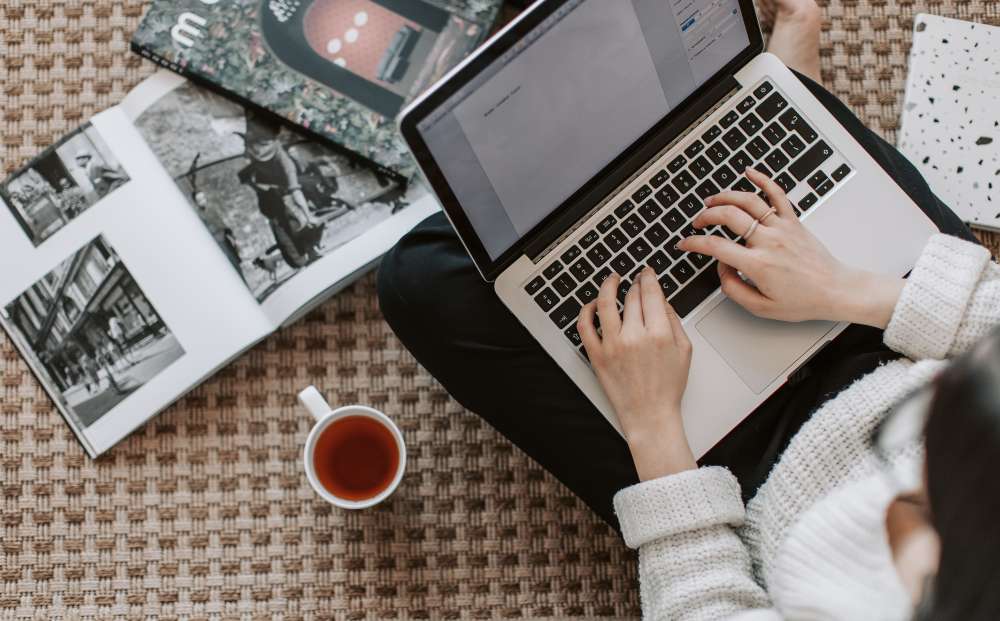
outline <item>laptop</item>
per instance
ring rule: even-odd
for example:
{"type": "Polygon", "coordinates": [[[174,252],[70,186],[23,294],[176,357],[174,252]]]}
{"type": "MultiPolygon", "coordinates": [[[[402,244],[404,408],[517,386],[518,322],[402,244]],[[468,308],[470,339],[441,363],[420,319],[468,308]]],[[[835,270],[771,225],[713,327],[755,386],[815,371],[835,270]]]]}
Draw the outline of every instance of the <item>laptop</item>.
{"type": "MultiPolygon", "coordinates": [[[[575,326],[582,305],[596,298],[601,281],[614,270],[624,277],[620,295],[643,266],[652,266],[693,343],[693,362],[681,413],[692,450],[700,458],[785,382],[786,378],[847,326],[828,322],[781,323],[755,318],[724,296],[713,258],[677,252],[673,246],[681,237],[698,233],[690,224],[707,197],[727,188],[757,191],[740,173],[749,165],[761,169],[785,189],[797,213],[834,255],[854,266],[902,275],[910,270],[935,227],[865,151],[775,56],[765,53],[751,0],[542,0],[535,3],[400,114],[401,133],[483,278],[492,283],[499,298],[620,433],[615,413],[590,366],[575,326]]],[[[718,228],[704,232],[734,238],[740,233],[718,228]]]]}

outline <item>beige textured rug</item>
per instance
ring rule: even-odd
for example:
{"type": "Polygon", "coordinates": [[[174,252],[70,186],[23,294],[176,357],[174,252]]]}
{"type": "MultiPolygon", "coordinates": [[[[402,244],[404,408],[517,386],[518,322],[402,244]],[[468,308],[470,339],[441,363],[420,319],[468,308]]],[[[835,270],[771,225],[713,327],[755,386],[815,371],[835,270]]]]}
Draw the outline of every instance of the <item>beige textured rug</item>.
{"type": "MultiPolygon", "coordinates": [[[[369,276],[293,327],[273,336],[96,462],[87,459],[10,343],[0,335],[0,495],[0,619],[99,618],[219,619],[503,618],[567,616],[633,616],[639,612],[634,559],[612,532],[556,482],[476,418],[460,409],[402,348],[381,319],[369,276]],[[316,501],[299,469],[299,453],[310,423],[294,402],[296,391],[310,382],[322,386],[333,403],[365,402],[388,411],[402,423],[413,455],[401,492],[381,510],[346,514],[316,501]]],[[[6,0],[0,8],[0,102],[3,168],[7,173],[97,111],[113,104],[152,69],[127,52],[127,42],[145,7],[141,0],[6,0]]],[[[988,0],[905,1],[830,0],[824,37],[824,79],[877,130],[893,140],[913,12],[925,11],[998,24],[1000,7],[988,0]]]]}

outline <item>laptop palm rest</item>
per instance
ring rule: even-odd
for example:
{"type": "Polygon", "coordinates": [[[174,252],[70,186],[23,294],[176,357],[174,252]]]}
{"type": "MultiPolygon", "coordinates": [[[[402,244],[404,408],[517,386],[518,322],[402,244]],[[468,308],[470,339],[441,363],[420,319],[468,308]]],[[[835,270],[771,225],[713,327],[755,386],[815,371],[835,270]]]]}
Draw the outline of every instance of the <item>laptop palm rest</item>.
{"type": "Polygon", "coordinates": [[[822,321],[789,323],[757,318],[731,300],[726,299],[696,324],[698,332],[703,336],[755,394],[760,394],[786,371],[810,348],[834,328],[838,324],[822,321]]]}

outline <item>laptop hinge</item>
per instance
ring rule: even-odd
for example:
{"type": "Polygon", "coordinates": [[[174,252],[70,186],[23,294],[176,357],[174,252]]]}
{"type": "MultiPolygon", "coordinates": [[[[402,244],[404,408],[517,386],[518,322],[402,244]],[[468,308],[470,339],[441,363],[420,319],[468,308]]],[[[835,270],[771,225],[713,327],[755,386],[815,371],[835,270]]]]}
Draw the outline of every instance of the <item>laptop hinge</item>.
{"type": "Polygon", "coordinates": [[[526,247],[524,252],[534,263],[546,256],[552,249],[577,230],[590,215],[600,210],[626,186],[640,176],[665,153],[689,136],[706,118],[727,102],[741,87],[735,76],[728,76],[698,99],[688,104],[685,111],[657,131],[620,165],[597,181],[568,209],[537,235],[526,247]]]}

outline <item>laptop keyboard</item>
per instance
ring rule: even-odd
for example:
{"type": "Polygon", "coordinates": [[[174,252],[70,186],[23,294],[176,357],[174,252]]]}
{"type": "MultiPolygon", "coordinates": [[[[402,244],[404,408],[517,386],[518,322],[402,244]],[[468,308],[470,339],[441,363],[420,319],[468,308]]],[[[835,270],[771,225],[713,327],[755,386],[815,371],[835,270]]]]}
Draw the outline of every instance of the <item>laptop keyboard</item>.
{"type": "Polygon", "coordinates": [[[646,265],[654,269],[664,294],[682,319],[720,287],[715,259],[702,254],[682,252],[674,248],[681,238],[697,234],[716,235],[737,241],[739,234],[720,226],[697,231],[690,222],[704,207],[705,199],[724,190],[753,191],[766,198],[742,173],[750,165],[773,179],[784,189],[798,216],[814,208],[851,175],[851,167],[796,111],[770,81],[764,80],[746,96],[730,103],[715,114],[717,121],[676,154],[651,167],[642,181],[633,186],[629,196],[579,230],[554,260],[550,259],[525,285],[525,290],[586,359],[586,355],[575,323],[583,305],[596,299],[600,286],[613,270],[623,278],[617,292],[619,311],[632,281],[646,265]]]}

